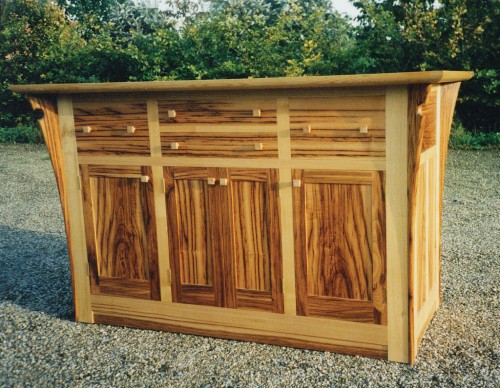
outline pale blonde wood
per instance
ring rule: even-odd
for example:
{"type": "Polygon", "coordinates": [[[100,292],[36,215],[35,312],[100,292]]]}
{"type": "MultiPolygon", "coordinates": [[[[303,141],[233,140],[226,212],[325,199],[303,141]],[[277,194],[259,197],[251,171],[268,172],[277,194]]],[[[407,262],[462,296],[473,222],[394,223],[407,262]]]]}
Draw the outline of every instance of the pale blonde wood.
{"type": "Polygon", "coordinates": [[[354,345],[385,347],[388,341],[388,331],[384,326],[310,317],[305,318],[265,312],[223,309],[207,306],[193,306],[181,304],[169,304],[161,302],[141,301],[136,300],[94,295],[92,299],[92,308],[96,313],[136,317],[154,321],[180,321],[187,325],[191,324],[201,328],[202,325],[222,327],[226,330],[234,332],[244,332],[248,330],[252,330],[282,337],[287,336],[310,338],[315,337],[322,340],[340,341],[347,344],[354,345]]]}
{"type": "Polygon", "coordinates": [[[134,126],[127,126],[126,130],[128,134],[129,133],[134,133],[136,129],[134,126]]]}
{"type": "Polygon", "coordinates": [[[61,135],[62,149],[62,155],[64,178],[67,190],[66,193],[68,212],[71,216],[69,218],[69,222],[71,233],[69,237],[71,241],[69,247],[73,261],[74,271],[74,286],[75,308],[79,321],[84,322],[93,322],[93,317],[90,302],[90,284],[88,274],[87,252],[85,238],[85,229],[83,217],[83,211],[82,200],[79,188],[79,178],[77,157],[76,152],[76,142],[73,112],[71,97],[66,95],[58,96],[57,105],[61,135]]]}
{"type": "Polygon", "coordinates": [[[39,94],[44,93],[82,93],[125,92],[129,93],[138,92],[147,92],[197,90],[219,90],[238,89],[242,90],[257,89],[325,88],[332,87],[372,86],[389,85],[400,85],[465,81],[473,76],[473,72],[449,71],[430,71],[428,72],[390,73],[380,74],[346,75],[332,76],[316,76],[280,78],[235,79],[215,80],[177,81],[136,82],[69,84],[23,85],[11,86],[11,90],[17,93],[39,94]]]}
{"type": "Polygon", "coordinates": [[[409,362],[408,292],[408,210],[407,187],[407,144],[408,124],[407,120],[408,92],[407,87],[388,87],[386,97],[386,201],[388,205],[386,212],[387,244],[387,295],[388,331],[390,335],[388,339],[388,359],[392,361],[409,362]]]}
{"type": "Polygon", "coordinates": [[[157,242],[158,248],[158,262],[161,298],[162,302],[172,302],[172,295],[170,274],[169,243],[167,236],[168,236],[168,226],[166,214],[165,192],[165,182],[163,178],[163,166],[152,166],[152,173],[154,193],[154,200],[156,212],[156,218],[155,216],[157,234],[158,234],[157,242]]]}
{"type": "MultiPolygon", "coordinates": [[[[289,215],[293,213],[293,208],[291,186],[291,169],[280,167],[279,172],[280,221],[281,231],[281,247],[283,258],[283,283],[284,305],[284,311],[285,315],[296,316],[295,275],[293,233],[293,226],[289,219],[289,215]]],[[[289,118],[289,101],[285,98],[278,98],[277,103],[278,146],[278,153],[280,160],[290,161],[291,157],[290,129],[289,118]]]]}
{"type": "Polygon", "coordinates": [[[368,125],[364,124],[365,125],[361,125],[359,129],[359,132],[362,133],[368,133],[368,125]]]}
{"type": "Polygon", "coordinates": [[[352,158],[348,157],[333,157],[330,159],[297,159],[293,160],[279,159],[259,159],[215,158],[177,158],[167,157],[159,158],[131,157],[123,158],[105,155],[99,156],[79,156],[78,161],[82,164],[103,164],[126,165],[150,165],[196,167],[201,165],[209,167],[239,167],[258,168],[264,165],[270,168],[278,168],[293,169],[302,168],[319,170],[317,169],[345,170],[347,164],[350,169],[358,171],[383,171],[387,168],[385,158],[361,157],[352,158]]]}
{"type": "Polygon", "coordinates": [[[305,125],[302,130],[303,132],[303,133],[307,134],[311,133],[311,125],[305,125]]]}
{"type": "Polygon", "coordinates": [[[92,129],[92,127],[90,126],[83,126],[82,129],[83,133],[91,133],[92,129]]]}
{"type": "Polygon", "coordinates": [[[157,100],[148,99],[146,100],[147,114],[148,124],[150,144],[150,151],[152,157],[162,157],[161,148],[161,143],[159,121],[157,100]]]}

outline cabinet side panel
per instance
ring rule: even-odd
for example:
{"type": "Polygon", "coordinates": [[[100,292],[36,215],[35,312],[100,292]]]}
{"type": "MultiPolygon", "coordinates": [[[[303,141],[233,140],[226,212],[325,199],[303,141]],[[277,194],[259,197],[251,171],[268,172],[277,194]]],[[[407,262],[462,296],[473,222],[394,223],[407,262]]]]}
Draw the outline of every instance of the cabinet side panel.
{"type": "Polygon", "coordinates": [[[71,230],[70,225],[67,192],[67,185],[64,179],[64,170],[63,153],[60,124],[59,122],[57,101],[54,97],[42,96],[30,96],[29,99],[33,110],[41,110],[44,116],[38,120],[50,157],[55,176],[60,198],[68,245],[68,250],[71,274],[72,276],[72,288],[76,320],[84,319],[82,315],[87,315],[84,313],[80,314],[77,306],[78,300],[77,291],[75,287],[75,268],[71,245],[71,230]]]}

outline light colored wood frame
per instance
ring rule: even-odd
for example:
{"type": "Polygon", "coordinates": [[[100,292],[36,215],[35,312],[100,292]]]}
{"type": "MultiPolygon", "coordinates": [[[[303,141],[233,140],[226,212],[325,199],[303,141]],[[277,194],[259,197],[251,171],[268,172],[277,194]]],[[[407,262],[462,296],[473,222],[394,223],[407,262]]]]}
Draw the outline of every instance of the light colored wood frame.
{"type": "Polygon", "coordinates": [[[472,74],[465,72],[428,72],[381,75],[325,77],[310,77],[298,79],[203,81],[93,85],[46,85],[14,87],[15,91],[33,93],[58,93],[57,100],[49,96],[31,97],[32,108],[44,110],[45,115],[40,124],[49,149],[58,185],[65,218],[73,280],[76,318],[81,322],[97,322],[191,333],[379,357],[401,362],[414,362],[418,344],[439,303],[439,287],[430,290],[432,295],[417,312],[412,302],[421,291],[414,280],[417,256],[412,254],[415,241],[414,226],[422,211],[414,208],[415,198],[423,193],[425,199],[437,197],[439,206],[434,222],[436,228],[430,232],[436,239],[437,247],[424,246],[427,251],[433,249],[437,258],[435,272],[439,278],[439,255],[442,194],[446,149],[454,106],[461,80],[469,79],[472,74]],[[172,303],[168,238],[158,238],[161,301],[149,301],[90,294],[79,169],[80,165],[151,166],[157,234],[167,236],[168,226],[166,216],[164,167],[249,168],[277,169],[279,173],[280,219],[282,234],[284,314],[278,314],[172,303]],[[289,220],[293,211],[292,192],[292,173],[293,169],[344,171],[348,170],[385,172],[387,297],[387,326],[352,322],[328,318],[301,317],[296,315],[296,301],[293,224],[289,220]],[[291,157],[289,98],[337,96],[372,96],[385,94],[386,156],[374,157],[336,156],[312,159],[291,157]],[[77,156],[72,101],[93,101],[97,104],[107,101],[133,101],[139,97],[146,102],[150,144],[150,156],[77,156]],[[211,98],[276,99],[276,125],[258,126],[224,125],[220,127],[189,125],[160,126],[157,100],[165,96],[168,90],[168,98],[207,100],[211,98]],[[229,132],[263,131],[278,136],[278,157],[257,159],[164,157],[161,150],[161,133],[169,130],[199,132],[229,132]],[[439,83],[435,109],[435,144],[422,151],[423,127],[415,116],[421,109],[432,83],[439,83]],[[419,186],[415,183],[420,165],[427,176],[419,186]],[[418,88],[422,91],[423,100],[414,99],[412,92],[418,88]],[[437,189],[432,193],[428,192],[431,182],[437,189]]]}

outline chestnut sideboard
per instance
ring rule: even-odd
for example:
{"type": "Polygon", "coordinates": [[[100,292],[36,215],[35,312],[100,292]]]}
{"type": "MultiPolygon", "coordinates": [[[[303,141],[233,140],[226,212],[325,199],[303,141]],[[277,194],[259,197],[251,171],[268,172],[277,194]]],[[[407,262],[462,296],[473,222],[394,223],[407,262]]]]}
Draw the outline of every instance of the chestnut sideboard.
{"type": "Polygon", "coordinates": [[[68,240],[77,321],[138,327],[370,356],[403,362],[413,362],[423,334],[440,302],[440,236],[444,170],[450,127],[460,82],[471,78],[471,72],[429,72],[294,78],[12,86],[14,92],[29,94],[33,109],[44,111],[40,123],[56,175],[68,240]]]}

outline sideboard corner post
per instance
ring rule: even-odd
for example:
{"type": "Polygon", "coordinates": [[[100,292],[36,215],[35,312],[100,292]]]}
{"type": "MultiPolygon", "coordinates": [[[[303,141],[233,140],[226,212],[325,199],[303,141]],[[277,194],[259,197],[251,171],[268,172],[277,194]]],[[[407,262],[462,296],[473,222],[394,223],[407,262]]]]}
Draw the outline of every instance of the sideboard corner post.
{"type": "Polygon", "coordinates": [[[407,179],[408,125],[407,109],[408,103],[408,86],[403,86],[387,87],[386,96],[386,192],[387,264],[387,298],[388,320],[388,357],[389,361],[409,362],[409,355],[408,266],[408,232],[407,179]]]}
{"type": "Polygon", "coordinates": [[[59,95],[57,99],[57,104],[62,147],[62,161],[64,173],[63,179],[65,183],[66,191],[66,202],[67,209],[63,210],[71,214],[67,228],[67,234],[69,254],[73,270],[74,298],[75,314],[77,322],[93,322],[90,300],[90,287],[88,275],[88,266],[83,215],[83,208],[79,185],[79,173],[77,156],[76,151],[76,139],[72,100],[71,95],[59,95]]]}

